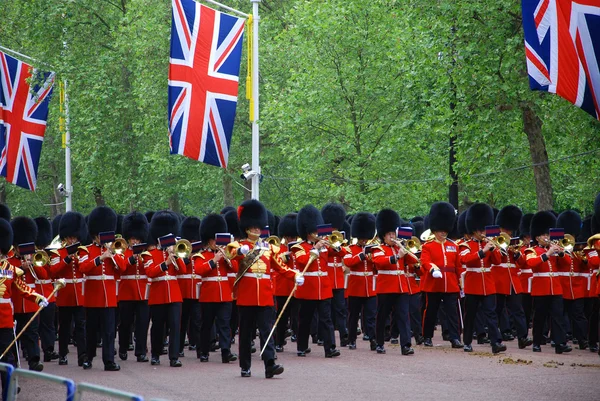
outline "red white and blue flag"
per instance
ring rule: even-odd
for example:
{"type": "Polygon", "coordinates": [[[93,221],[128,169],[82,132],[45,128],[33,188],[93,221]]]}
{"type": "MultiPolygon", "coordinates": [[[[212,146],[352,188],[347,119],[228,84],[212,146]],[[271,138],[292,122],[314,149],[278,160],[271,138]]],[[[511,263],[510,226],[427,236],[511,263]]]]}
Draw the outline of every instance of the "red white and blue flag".
{"type": "Polygon", "coordinates": [[[169,133],[171,154],[178,154],[213,165],[225,168],[227,165],[237,103],[238,86],[245,19],[222,13],[197,3],[193,0],[172,0],[172,21],[168,96],[169,106],[169,133]]]}
{"type": "Polygon", "coordinates": [[[525,39],[527,65],[531,89],[551,92],[557,94],[600,120],[600,0],[522,0],[522,17],[525,39]]]}
{"type": "Polygon", "coordinates": [[[37,174],[48,113],[48,108],[54,81],[54,73],[43,73],[34,69],[29,65],[4,53],[0,53],[0,175],[4,176],[7,181],[29,190],[35,190],[37,182],[37,174]]]}

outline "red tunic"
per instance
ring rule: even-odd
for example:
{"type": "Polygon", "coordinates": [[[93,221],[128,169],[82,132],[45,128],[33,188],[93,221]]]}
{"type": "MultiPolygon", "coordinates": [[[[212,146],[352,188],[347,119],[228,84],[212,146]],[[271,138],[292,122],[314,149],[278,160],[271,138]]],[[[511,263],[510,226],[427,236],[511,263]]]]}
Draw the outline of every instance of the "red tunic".
{"type": "Polygon", "coordinates": [[[120,279],[118,285],[118,301],[135,301],[146,300],[146,287],[148,283],[148,280],[144,270],[143,263],[141,255],[133,255],[133,251],[131,249],[127,249],[124,254],[125,269],[120,275],[120,279]]]}
{"type": "Polygon", "coordinates": [[[560,283],[560,279],[557,274],[559,269],[570,269],[571,257],[565,253],[565,257],[553,256],[546,258],[545,254],[547,250],[539,246],[525,250],[527,265],[533,270],[533,275],[530,281],[531,296],[562,295],[562,287],[560,283]]]}
{"type": "Polygon", "coordinates": [[[373,251],[373,263],[377,272],[377,276],[375,280],[377,294],[390,293],[409,293],[409,288],[405,268],[405,264],[411,264],[418,263],[419,260],[408,254],[398,259],[397,255],[398,251],[396,247],[391,247],[387,245],[379,245],[373,251]]]}
{"type": "Polygon", "coordinates": [[[588,293],[588,297],[595,297],[600,296],[600,279],[599,275],[600,269],[600,257],[597,250],[593,249],[588,249],[586,255],[588,260],[588,264],[590,279],[590,288],[588,293]]]}
{"type": "Polygon", "coordinates": [[[495,282],[491,272],[491,266],[500,264],[502,260],[500,250],[496,250],[486,253],[482,259],[479,252],[483,250],[486,243],[472,239],[460,244],[461,263],[465,265],[464,292],[471,295],[491,295],[496,293],[495,282]]]}
{"type": "Polygon", "coordinates": [[[580,258],[571,256],[571,261],[569,265],[563,264],[559,264],[558,268],[559,272],[558,274],[562,289],[564,299],[572,300],[577,299],[584,298],[587,296],[589,280],[589,270],[587,266],[580,258]]]}
{"type": "MultiPolygon", "coordinates": [[[[272,278],[274,283],[274,296],[289,296],[293,289],[295,284],[295,280],[285,275],[280,275],[275,271],[272,278]]],[[[296,263],[294,255],[290,252],[286,257],[285,266],[289,269],[296,270],[296,263]]],[[[279,251],[278,256],[280,256],[284,253],[289,252],[286,244],[282,244],[279,251]]]]}
{"type": "MultiPolygon", "coordinates": [[[[21,258],[12,257],[8,258],[8,263],[14,267],[22,269],[24,273],[20,276],[20,280],[34,292],[36,288],[35,279],[34,275],[39,279],[44,280],[48,279],[48,275],[46,269],[40,267],[34,266],[34,274],[27,268],[22,268],[22,263],[21,258]]],[[[29,297],[24,297],[20,291],[15,291],[12,295],[12,300],[14,307],[14,314],[23,313],[35,313],[39,308],[35,300],[29,297]]]]}
{"type": "Polygon", "coordinates": [[[509,250],[506,254],[501,253],[501,263],[492,265],[492,274],[495,282],[496,294],[511,295],[511,288],[517,294],[522,293],[522,286],[519,277],[519,272],[513,252],[509,250]]]}
{"type": "Polygon", "coordinates": [[[432,240],[427,242],[422,246],[421,255],[421,269],[423,272],[421,288],[423,292],[453,293],[457,293],[461,290],[459,286],[460,276],[462,271],[459,251],[459,246],[452,240],[447,239],[443,242],[432,240]],[[443,277],[441,278],[436,278],[431,275],[434,267],[438,267],[443,277]]]}
{"type": "Polygon", "coordinates": [[[168,255],[166,251],[156,248],[141,253],[146,274],[148,277],[149,284],[147,288],[149,292],[147,296],[149,305],[166,304],[171,303],[182,302],[182,297],[179,285],[176,276],[179,270],[185,271],[185,265],[182,259],[177,258],[175,264],[169,265],[166,271],[163,271],[161,266],[166,260],[168,255]]]}
{"type": "Polygon", "coordinates": [[[330,247],[327,254],[328,255],[327,266],[328,275],[331,281],[332,289],[344,289],[345,287],[344,265],[343,265],[342,261],[344,257],[349,251],[348,247],[341,247],[339,252],[330,247]]]}
{"type": "MultiPolygon", "coordinates": [[[[318,258],[309,265],[304,275],[305,280],[304,285],[298,287],[294,297],[299,299],[314,300],[323,300],[332,298],[332,281],[327,270],[328,256],[328,252],[327,248],[321,248],[318,258]]],[[[310,257],[310,252],[313,247],[313,242],[303,241],[292,247],[298,270],[301,272],[305,269],[310,257]]]]}
{"type": "Polygon", "coordinates": [[[217,264],[213,260],[215,255],[214,251],[207,249],[193,256],[193,269],[195,273],[201,276],[202,283],[199,300],[201,302],[232,302],[232,292],[227,275],[228,272],[236,273],[232,263],[231,268],[225,259],[221,259],[217,264]]]}
{"type": "Polygon", "coordinates": [[[376,295],[374,284],[375,267],[372,261],[368,256],[364,254],[364,247],[357,245],[352,245],[348,248],[350,252],[345,255],[343,260],[345,265],[351,270],[348,279],[348,284],[346,294],[352,297],[371,297],[376,295]]]}
{"type": "Polygon", "coordinates": [[[521,285],[522,293],[527,293],[528,295],[531,291],[529,287],[530,279],[533,275],[533,271],[527,264],[525,252],[528,248],[527,246],[522,246],[519,251],[520,251],[520,257],[514,261],[518,269],[520,269],[518,275],[521,285]]]}
{"type": "Polygon", "coordinates": [[[16,292],[20,293],[19,299],[26,299],[28,303],[35,304],[38,310],[37,303],[38,295],[16,274],[17,269],[6,260],[0,262],[0,328],[5,329],[7,328],[12,329],[14,324],[13,305],[12,300],[16,292]]]}
{"type": "Polygon", "coordinates": [[[79,262],[76,254],[70,255],[70,260],[67,264],[65,260],[68,255],[66,248],[61,248],[56,250],[51,251],[50,270],[50,275],[55,279],[61,278],[65,280],[66,284],[64,288],[59,291],[57,297],[57,306],[69,307],[84,306],[83,284],[84,280],[83,274],[79,270],[79,262]]]}
{"type": "Polygon", "coordinates": [[[201,281],[201,277],[195,271],[194,265],[192,260],[185,264],[185,269],[180,270],[177,275],[177,279],[183,299],[193,299],[198,300],[199,296],[199,292],[201,281]]]}
{"type": "Polygon", "coordinates": [[[96,308],[117,307],[116,285],[116,281],[119,270],[124,270],[124,260],[122,255],[115,255],[113,259],[108,258],[101,262],[100,257],[103,252],[102,248],[96,244],[92,244],[87,246],[81,246],[78,251],[79,267],[80,272],[86,275],[83,292],[86,296],[84,306],[96,308]]]}
{"type": "MultiPolygon", "coordinates": [[[[38,268],[43,271],[44,269],[46,278],[43,278],[38,275],[38,279],[35,281],[36,287],[36,292],[41,295],[47,298],[48,302],[51,303],[56,302],[56,297],[57,296],[53,295],[49,297],[52,292],[54,288],[52,277],[50,273],[50,263],[46,263],[48,264],[38,268]]],[[[51,253],[48,253],[49,258],[51,255],[51,253]]]]}

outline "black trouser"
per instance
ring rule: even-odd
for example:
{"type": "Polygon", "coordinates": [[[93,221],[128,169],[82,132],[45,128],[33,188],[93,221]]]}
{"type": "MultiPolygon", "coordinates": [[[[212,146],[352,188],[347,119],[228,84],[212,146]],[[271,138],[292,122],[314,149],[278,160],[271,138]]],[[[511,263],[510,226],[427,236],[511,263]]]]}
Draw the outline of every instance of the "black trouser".
{"type": "Polygon", "coordinates": [[[232,300],[232,309],[230,323],[231,335],[232,339],[235,335],[239,327],[239,312],[237,306],[236,300],[232,300]]]}
{"type": "MultiPolygon", "coordinates": [[[[14,333],[12,328],[0,328],[0,349],[5,350],[14,338],[14,333]]],[[[1,362],[9,364],[16,368],[17,367],[17,360],[14,352],[11,351],[6,353],[4,357],[1,360],[1,362]]],[[[9,385],[7,384],[7,375],[3,371],[0,375],[1,376],[2,390],[2,399],[5,399],[5,386],[9,385]]]]}
{"type": "MultiPolygon", "coordinates": [[[[19,340],[22,349],[26,352],[28,361],[30,366],[40,361],[39,334],[38,335],[39,325],[39,318],[36,317],[27,328],[20,337],[19,340]]],[[[34,313],[23,313],[13,314],[17,323],[16,328],[17,335],[19,334],[30,319],[33,317],[34,313]]]]}
{"type": "Polygon", "coordinates": [[[384,345],[384,334],[386,322],[392,310],[394,311],[394,315],[393,319],[397,326],[399,332],[400,342],[402,346],[411,346],[410,324],[409,309],[410,295],[406,293],[385,293],[377,295],[376,337],[378,347],[384,345]]]}
{"type": "Polygon", "coordinates": [[[135,333],[135,355],[139,356],[147,354],[147,338],[149,326],[149,306],[146,300],[138,301],[119,301],[120,318],[119,331],[119,353],[126,353],[128,349],[132,326],[135,322],[134,335],[135,333]]]}
{"type": "Polygon", "coordinates": [[[500,340],[500,334],[498,328],[496,313],[496,298],[495,294],[489,295],[478,295],[466,294],[465,299],[465,313],[463,339],[465,345],[471,345],[472,341],[474,325],[478,309],[480,308],[488,328],[488,334],[492,345],[497,344],[500,340]]]}
{"type": "Polygon", "coordinates": [[[457,310],[458,293],[429,292],[425,292],[426,303],[423,320],[423,336],[426,338],[433,338],[434,331],[438,314],[440,307],[440,303],[442,303],[445,314],[447,318],[445,323],[447,327],[450,340],[458,340],[459,338],[458,326],[459,322],[459,318],[457,310]]]}
{"type": "Polygon", "coordinates": [[[318,313],[318,331],[319,337],[323,340],[325,354],[336,347],[332,320],[330,315],[331,311],[331,299],[321,300],[311,300],[299,299],[300,308],[299,311],[299,324],[297,340],[297,351],[305,351],[308,347],[308,341],[311,326],[311,322],[316,310],[318,313]]]}
{"type": "MultiPolygon", "coordinates": [[[[297,314],[297,302],[296,298],[292,297],[289,302],[280,319],[277,325],[275,333],[275,342],[277,346],[283,346],[285,342],[285,334],[288,327],[288,322],[289,320],[289,325],[294,331],[294,321],[296,321],[296,331],[297,329],[297,316],[295,319],[293,315],[294,310],[297,314]]],[[[281,315],[281,310],[287,300],[288,296],[276,296],[277,312],[277,316],[281,315]]]]}
{"type": "Polygon", "coordinates": [[[522,304],[525,317],[526,324],[528,328],[530,327],[532,315],[532,309],[533,303],[532,299],[531,294],[527,293],[522,293],[521,296],[522,304]]]}
{"type": "MultiPolygon", "coordinates": [[[[496,311],[499,322],[501,320],[500,316],[506,313],[505,308],[509,311],[511,316],[519,338],[526,338],[528,334],[528,328],[522,304],[521,294],[515,294],[514,292],[510,295],[496,294],[496,311]]],[[[502,332],[511,332],[511,327],[510,322],[506,322],[507,326],[501,326],[502,332]]]]}
{"type": "Polygon", "coordinates": [[[96,355],[96,349],[98,333],[102,341],[102,360],[105,365],[109,363],[114,363],[114,345],[116,325],[115,327],[116,308],[85,307],[86,319],[86,353],[90,363],[96,355]]]}
{"type": "Polygon", "coordinates": [[[573,335],[580,343],[583,341],[587,341],[588,327],[588,322],[585,316],[584,312],[585,298],[570,300],[564,299],[564,313],[568,316],[572,330],[573,335]]]}
{"type": "Polygon", "coordinates": [[[56,340],[55,315],[56,311],[56,302],[48,303],[48,306],[42,309],[39,316],[40,317],[39,332],[41,346],[43,353],[50,353],[54,352],[54,344],[56,340]]]}
{"type": "Polygon", "coordinates": [[[200,337],[201,311],[200,305],[197,299],[189,299],[183,299],[181,317],[179,351],[183,352],[185,344],[185,336],[188,334],[189,345],[197,345],[200,337]]]}
{"type": "Polygon", "coordinates": [[[592,346],[598,344],[599,332],[600,302],[600,298],[597,297],[593,298],[586,298],[586,307],[585,307],[588,318],[589,325],[588,326],[588,337],[589,341],[592,346]]]}
{"type": "Polygon", "coordinates": [[[422,335],[422,325],[421,302],[421,293],[410,294],[409,304],[409,308],[410,324],[412,335],[416,338],[422,335]]]}
{"type": "Polygon", "coordinates": [[[347,322],[348,313],[345,296],[345,291],[342,287],[341,289],[332,289],[333,297],[331,301],[331,314],[334,327],[340,334],[340,338],[344,337],[348,335],[347,322]]]}
{"type": "Polygon", "coordinates": [[[152,322],[151,333],[151,351],[152,357],[158,358],[161,354],[163,348],[164,340],[165,326],[168,330],[169,334],[169,349],[168,354],[170,360],[177,360],[179,353],[180,323],[182,302],[175,302],[173,303],[150,305],[150,313],[152,322]]]}
{"type": "MultiPolygon", "coordinates": [[[[74,323],[74,339],[76,343],[78,360],[82,360],[86,355],[86,329],[85,310],[83,306],[59,306],[59,353],[60,357],[65,357],[69,352],[68,347],[71,336],[72,321],[74,323]]],[[[94,341],[94,347],[96,342],[94,341]]]]}
{"type": "Polygon", "coordinates": [[[198,345],[201,354],[208,356],[209,354],[211,342],[211,330],[214,324],[219,337],[219,345],[221,349],[222,356],[226,356],[230,354],[231,338],[230,322],[231,318],[232,302],[201,302],[200,305],[202,317],[200,332],[200,341],[198,345]]]}
{"type": "Polygon", "coordinates": [[[554,296],[551,295],[547,296],[533,296],[533,305],[534,309],[533,324],[533,342],[536,346],[542,344],[543,340],[544,325],[546,322],[549,315],[551,319],[551,332],[552,340],[557,344],[562,344],[566,343],[566,336],[564,328],[563,303],[563,298],[559,295],[554,296]]]}
{"type": "Polygon", "coordinates": [[[238,306],[239,318],[239,356],[240,366],[242,370],[250,370],[251,366],[251,351],[252,343],[257,327],[258,327],[260,339],[260,347],[265,349],[262,357],[265,367],[273,365],[275,356],[274,341],[272,336],[265,348],[265,341],[269,335],[272,328],[272,320],[273,310],[271,306],[238,306]]]}
{"type": "Polygon", "coordinates": [[[373,340],[375,337],[375,329],[377,306],[377,299],[375,296],[369,297],[355,297],[351,296],[348,297],[349,309],[349,317],[348,321],[349,339],[350,343],[356,342],[358,321],[361,314],[364,318],[363,332],[373,340]]]}

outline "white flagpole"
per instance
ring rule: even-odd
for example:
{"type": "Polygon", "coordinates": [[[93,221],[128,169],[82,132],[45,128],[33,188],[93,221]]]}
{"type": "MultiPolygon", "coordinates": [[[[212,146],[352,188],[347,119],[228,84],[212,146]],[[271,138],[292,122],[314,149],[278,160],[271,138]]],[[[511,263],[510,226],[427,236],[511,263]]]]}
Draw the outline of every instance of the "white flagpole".
{"type": "Polygon", "coordinates": [[[258,8],[261,0],[250,0],[253,5],[253,37],[252,76],[252,86],[254,105],[254,118],[252,124],[252,170],[257,173],[252,177],[251,195],[253,199],[259,200],[259,188],[261,173],[259,159],[259,128],[258,124],[259,116],[259,60],[258,46],[259,42],[258,28],[259,22],[258,8]]]}
{"type": "Polygon", "coordinates": [[[66,212],[72,211],[72,193],[73,191],[71,179],[71,160],[70,137],[70,131],[69,127],[70,123],[69,108],[68,92],[67,87],[67,81],[65,78],[64,83],[64,91],[65,119],[65,172],[66,200],[65,208],[66,212]]]}

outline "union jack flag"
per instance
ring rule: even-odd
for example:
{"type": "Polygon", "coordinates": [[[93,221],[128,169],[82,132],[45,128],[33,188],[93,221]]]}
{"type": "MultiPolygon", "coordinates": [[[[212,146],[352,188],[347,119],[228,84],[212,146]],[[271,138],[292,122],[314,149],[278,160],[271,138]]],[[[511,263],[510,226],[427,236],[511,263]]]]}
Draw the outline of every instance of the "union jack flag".
{"type": "Polygon", "coordinates": [[[596,118],[600,120],[600,0],[522,0],[522,14],[530,89],[555,93],[582,109],[596,118]]]}
{"type": "Polygon", "coordinates": [[[41,73],[27,64],[4,53],[0,52],[0,173],[7,181],[29,190],[35,190],[37,181],[37,173],[48,113],[48,107],[51,96],[55,73],[41,73]],[[34,81],[33,89],[27,81],[32,76],[34,81]],[[34,82],[44,82],[40,86],[34,82]]]}
{"type": "Polygon", "coordinates": [[[179,154],[209,164],[226,168],[228,159],[237,103],[238,85],[245,19],[228,15],[199,4],[192,0],[172,0],[172,20],[168,98],[169,104],[169,134],[171,154],[179,154]]]}

